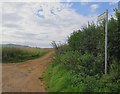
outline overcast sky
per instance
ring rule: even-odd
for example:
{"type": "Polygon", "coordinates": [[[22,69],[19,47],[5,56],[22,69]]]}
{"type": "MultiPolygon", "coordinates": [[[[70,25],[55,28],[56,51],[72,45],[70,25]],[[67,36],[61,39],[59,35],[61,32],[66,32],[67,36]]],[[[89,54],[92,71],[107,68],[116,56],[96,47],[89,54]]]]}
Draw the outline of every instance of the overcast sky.
{"type": "Polygon", "coordinates": [[[113,14],[113,10],[116,6],[117,8],[117,4],[113,2],[112,3],[108,2],[63,2],[51,2],[47,3],[33,2],[5,2],[7,3],[2,3],[2,43],[12,43],[24,45],[27,45],[35,47],[51,47],[51,41],[61,42],[64,43],[67,41],[67,37],[74,31],[80,29],[88,23],[89,20],[89,22],[93,21],[96,22],[97,18],[98,15],[102,13],[107,9],[109,10],[109,15],[113,14]]]}

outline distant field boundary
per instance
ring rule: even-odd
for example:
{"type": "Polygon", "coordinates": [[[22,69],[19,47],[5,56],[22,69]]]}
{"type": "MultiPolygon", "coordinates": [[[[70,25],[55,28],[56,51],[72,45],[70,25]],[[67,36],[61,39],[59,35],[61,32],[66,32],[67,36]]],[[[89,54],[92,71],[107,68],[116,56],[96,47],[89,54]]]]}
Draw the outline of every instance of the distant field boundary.
{"type": "Polygon", "coordinates": [[[21,47],[17,46],[2,46],[1,49],[2,47],[1,53],[2,53],[1,57],[3,57],[1,59],[2,63],[13,63],[22,62],[33,59],[38,58],[44,55],[53,49],[51,48],[43,48],[29,47],[23,47],[19,46],[21,47]]]}

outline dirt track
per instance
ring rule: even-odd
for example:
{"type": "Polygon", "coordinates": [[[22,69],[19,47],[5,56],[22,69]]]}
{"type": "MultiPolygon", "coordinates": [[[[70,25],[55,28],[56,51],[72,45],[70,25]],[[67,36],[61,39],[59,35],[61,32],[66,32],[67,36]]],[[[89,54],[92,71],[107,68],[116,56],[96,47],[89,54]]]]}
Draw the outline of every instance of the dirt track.
{"type": "Polygon", "coordinates": [[[42,57],[37,59],[31,60],[24,62],[20,63],[16,63],[2,64],[2,91],[5,92],[44,92],[46,91],[43,84],[44,82],[42,78],[42,76],[45,70],[50,62],[52,58],[52,56],[54,52],[53,50],[51,51],[47,54],[43,56],[42,57]],[[40,80],[39,78],[40,76],[40,80]]]}

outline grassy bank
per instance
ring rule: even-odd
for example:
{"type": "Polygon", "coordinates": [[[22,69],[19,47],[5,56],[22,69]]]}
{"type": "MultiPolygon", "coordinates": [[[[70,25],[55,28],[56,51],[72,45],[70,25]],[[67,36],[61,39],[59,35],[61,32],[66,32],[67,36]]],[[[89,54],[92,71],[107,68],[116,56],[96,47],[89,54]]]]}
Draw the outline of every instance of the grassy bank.
{"type": "Polygon", "coordinates": [[[40,57],[47,53],[47,51],[37,48],[25,47],[13,47],[15,46],[11,47],[7,47],[3,46],[2,49],[2,62],[4,63],[11,62],[9,63],[17,62],[21,62],[32,59],[40,57]]]}
{"type": "Polygon", "coordinates": [[[120,71],[119,73],[120,67],[120,54],[119,56],[120,50],[120,31],[117,25],[120,20],[118,17],[120,18],[120,15],[117,15],[117,19],[111,18],[108,23],[108,31],[109,29],[108,38],[108,56],[107,73],[105,73],[105,69],[104,60],[105,56],[104,52],[105,52],[104,38],[105,34],[104,29],[104,22],[100,25],[96,25],[93,23],[90,24],[82,29],[72,33],[68,39],[68,43],[64,45],[65,44],[56,44],[53,40],[53,46],[56,50],[55,49],[56,54],[53,60],[53,62],[49,67],[46,73],[45,72],[46,87],[48,91],[57,92],[107,92],[111,93],[116,92],[117,94],[120,90],[120,71]]]}
{"type": "MultiPolygon", "coordinates": [[[[120,88],[119,90],[120,83],[118,69],[120,67],[115,65],[117,64],[112,64],[111,66],[110,73],[106,75],[102,74],[103,75],[95,74],[97,75],[86,74],[90,72],[90,70],[87,71],[85,66],[79,62],[78,68],[79,66],[80,70],[77,70],[77,68],[73,65],[75,69],[71,69],[67,67],[71,65],[69,65],[66,67],[63,63],[63,62],[66,63],[71,61],[71,60],[67,58],[71,58],[71,55],[69,55],[70,53],[68,52],[69,54],[66,54],[66,58],[64,54],[60,56],[55,57],[52,64],[50,65],[49,66],[45,74],[44,73],[44,78],[46,81],[46,88],[48,91],[49,92],[119,92],[120,88]]],[[[87,60],[87,59],[85,60],[85,56],[83,56],[83,57],[85,61],[84,62],[88,61],[87,60]]],[[[76,53],[72,52],[75,53],[72,56],[74,55],[77,56],[76,53]]],[[[75,57],[74,57],[71,59],[75,60],[75,57]]],[[[89,57],[88,59],[90,59],[89,57]]]]}

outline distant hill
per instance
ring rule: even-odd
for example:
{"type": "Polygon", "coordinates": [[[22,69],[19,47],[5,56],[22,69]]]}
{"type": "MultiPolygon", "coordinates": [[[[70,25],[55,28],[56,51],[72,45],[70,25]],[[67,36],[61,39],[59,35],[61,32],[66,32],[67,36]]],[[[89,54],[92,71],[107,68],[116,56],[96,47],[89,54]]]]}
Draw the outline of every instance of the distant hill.
{"type": "Polygon", "coordinates": [[[29,47],[29,46],[16,44],[0,44],[0,46],[16,46],[19,47],[17,46],[21,47],[19,46],[24,47],[29,47]]]}

